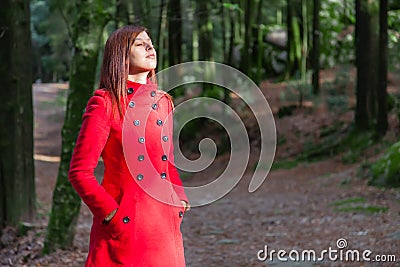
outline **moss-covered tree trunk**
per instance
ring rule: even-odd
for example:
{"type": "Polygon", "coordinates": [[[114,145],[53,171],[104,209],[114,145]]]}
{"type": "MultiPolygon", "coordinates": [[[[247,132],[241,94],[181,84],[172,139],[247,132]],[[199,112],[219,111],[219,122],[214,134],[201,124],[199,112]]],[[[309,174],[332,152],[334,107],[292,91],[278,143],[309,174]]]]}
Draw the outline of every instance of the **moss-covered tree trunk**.
{"type": "Polygon", "coordinates": [[[31,41],[29,0],[1,0],[0,5],[0,96],[1,101],[0,110],[0,214],[0,230],[6,225],[16,225],[21,221],[30,221],[34,219],[36,199],[35,194],[33,151],[33,121],[32,88],[31,41]]]}
{"type": "MultiPolygon", "coordinates": [[[[69,182],[68,177],[69,166],[72,154],[81,125],[83,112],[87,102],[93,91],[98,55],[100,40],[104,26],[110,17],[103,5],[105,1],[91,1],[79,0],[74,4],[72,9],[69,9],[71,13],[70,32],[74,51],[70,71],[69,89],[65,119],[62,131],[62,147],[61,158],[56,185],[53,195],[53,203],[45,243],[44,252],[47,253],[53,251],[57,248],[66,248],[72,245],[81,202],[79,197],[69,182]],[[101,10],[102,14],[97,13],[101,10]]],[[[112,6],[110,2],[107,6],[112,6]]]]}
{"type": "Polygon", "coordinates": [[[301,53],[302,45],[300,24],[301,22],[301,14],[302,4],[301,0],[287,0],[287,14],[286,18],[287,30],[287,61],[286,72],[285,76],[288,78],[294,75],[296,71],[300,71],[301,61],[301,53]]]}

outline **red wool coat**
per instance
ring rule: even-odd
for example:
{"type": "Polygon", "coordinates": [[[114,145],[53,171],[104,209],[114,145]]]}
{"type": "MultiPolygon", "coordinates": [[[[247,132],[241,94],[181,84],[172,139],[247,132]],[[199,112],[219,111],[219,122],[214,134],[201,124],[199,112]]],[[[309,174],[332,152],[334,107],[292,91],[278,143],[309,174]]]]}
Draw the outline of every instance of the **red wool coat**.
{"type": "Polygon", "coordinates": [[[172,121],[168,116],[172,111],[172,104],[167,95],[157,90],[155,85],[149,84],[143,85],[127,81],[128,99],[125,121],[113,115],[111,99],[108,91],[98,89],[88,102],[81,130],[72,157],[69,173],[69,180],[93,214],[93,224],[91,229],[89,250],[86,266],[104,267],[119,266],[179,267],[185,266],[183,244],[180,226],[184,211],[180,200],[187,200],[178,173],[173,163],[172,130],[172,121]],[[94,170],[101,154],[105,168],[102,184],[98,183],[94,175],[94,170]],[[117,213],[108,224],[103,224],[103,219],[118,207],[117,213]]]}

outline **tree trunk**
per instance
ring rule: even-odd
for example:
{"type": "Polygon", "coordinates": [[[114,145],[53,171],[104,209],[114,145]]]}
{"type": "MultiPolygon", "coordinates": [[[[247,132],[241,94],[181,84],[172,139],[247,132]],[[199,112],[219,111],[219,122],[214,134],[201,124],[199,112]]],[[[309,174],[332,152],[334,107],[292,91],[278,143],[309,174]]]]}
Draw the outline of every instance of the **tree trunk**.
{"type": "Polygon", "coordinates": [[[74,48],[70,71],[69,95],[68,93],[66,116],[62,130],[62,147],[61,158],[56,185],[53,195],[53,203],[45,242],[44,251],[46,253],[53,251],[58,248],[66,248],[72,245],[81,202],[80,198],[69,182],[68,177],[69,166],[73,150],[81,125],[83,112],[89,98],[92,94],[93,90],[97,63],[100,40],[102,35],[102,31],[109,17],[103,14],[96,19],[87,15],[95,12],[100,9],[91,3],[81,0],[75,4],[76,9],[74,14],[68,17],[74,18],[71,24],[71,40],[74,48]]]}
{"type": "Polygon", "coordinates": [[[133,4],[134,24],[137,24],[145,26],[147,28],[149,28],[150,27],[151,17],[149,16],[150,12],[147,8],[148,6],[148,0],[147,1],[141,0],[143,1],[129,1],[129,3],[133,4]]]}
{"type": "Polygon", "coordinates": [[[372,119],[376,118],[377,101],[378,81],[378,72],[375,67],[379,56],[379,23],[377,20],[378,16],[378,5],[376,0],[368,1],[356,0],[356,53],[357,75],[356,99],[355,124],[358,129],[365,130],[369,129],[371,126],[372,119]]]}
{"type": "Polygon", "coordinates": [[[388,36],[388,0],[380,0],[380,13],[379,17],[380,23],[379,22],[380,27],[379,52],[379,83],[377,96],[378,104],[377,128],[376,130],[379,135],[382,136],[385,134],[388,128],[388,122],[387,99],[387,70],[388,36]]]}
{"type": "Polygon", "coordinates": [[[319,95],[320,90],[319,81],[320,63],[319,65],[320,47],[320,26],[319,13],[321,6],[321,1],[319,0],[314,0],[313,3],[313,36],[312,57],[313,72],[312,76],[313,94],[315,95],[319,95]]]}
{"type": "Polygon", "coordinates": [[[301,65],[301,42],[300,23],[301,19],[299,13],[301,14],[301,0],[287,0],[287,55],[286,78],[290,77],[297,71],[298,71],[301,65]]]}
{"type": "Polygon", "coordinates": [[[307,87],[307,68],[308,50],[309,52],[308,43],[309,30],[308,21],[308,13],[307,0],[301,0],[302,16],[302,24],[301,51],[301,56],[299,60],[301,64],[301,85],[299,88],[300,93],[299,96],[299,106],[302,107],[304,95],[307,87]]]}
{"type": "Polygon", "coordinates": [[[368,129],[369,121],[369,115],[367,111],[367,96],[370,89],[370,85],[368,79],[369,74],[368,72],[368,68],[369,38],[369,26],[368,13],[366,13],[364,8],[362,8],[362,4],[363,0],[356,0],[355,7],[356,5],[356,27],[355,31],[356,39],[356,56],[357,74],[356,97],[355,123],[357,128],[362,129],[368,129]]]}
{"type": "Polygon", "coordinates": [[[115,26],[116,24],[115,30],[123,26],[123,25],[130,24],[129,5],[129,0],[121,0],[116,2],[116,7],[115,26]]]}
{"type": "MultiPolygon", "coordinates": [[[[198,18],[197,22],[198,34],[198,60],[205,61],[213,61],[213,52],[212,54],[213,46],[213,25],[209,15],[210,12],[209,7],[209,2],[204,0],[196,2],[196,12],[195,14],[198,18]]],[[[202,83],[203,91],[203,95],[207,95],[207,94],[214,86],[208,83],[202,83]]],[[[205,74],[210,78],[214,75],[213,69],[209,68],[205,70],[205,74]]]]}
{"type": "Polygon", "coordinates": [[[263,15],[262,10],[263,2],[262,0],[258,0],[257,10],[256,23],[258,25],[257,36],[257,43],[256,50],[252,52],[254,53],[252,54],[256,54],[257,69],[255,79],[254,79],[257,84],[260,84],[262,80],[263,71],[264,55],[264,38],[265,26],[262,22],[263,15]]]}
{"type": "Polygon", "coordinates": [[[166,68],[164,61],[165,63],[164,57],[165,59],[164,52],[164,41],[165,37],[166,25],[167,17],[166,19],[167,13],[167,5],[166,0],[161,0],[159,16],[159,20],[157,36],[157,58],[158,56],[157,62],[158,62],[157,66],[158,70],[162,70],[165,66],[166,68]]]}
{"type": "Polygon", "coordinates": [[[0,58],[1,62],[0,69],[0,98],[2,102],[0,106],[0,183],[0,229],[7,225],[16,225],[21,221],[30,221],[34,220],[36,199],[35,190],[33,154],[33,116],[32,93],[32,81],[30,15],[29,0],[1,0],[0,5],[0,58]]]}
{"type": "Polygon", "coordinates": [[[204,0],[196,2],[196,15],[198,18],[197,23],[198,21],[198,27],[199,41],[198,50],[199,60],[208,60],[212,61],[213,57],[212,56],[213,43],[212,34],[213,26],[209,16],[209,2],[204,0]]]}
{"type": "Polygon", "coordinates": [[[251,42],[252,44],[252,33],[253,11],[253,0],[246,0],[244,9],[245,11],[245,21],[244,44],[242,53],[241,58],[241,70],[248,75],[251,75],[251,66],[250,66],[252,51],[251,52],[252,47],[251,42]]]}
{"type": "Polygon", "coordinates": [[[168,8],[168,48],[169,66],[171,66],[182,62],[182,27],[181,4],[181,0],[170,0],[168,8]]]}
{"type": "Polygon", "coordinates": [[[380,57],[379,44],[380,40],[379,19],[379,0],[372,0],[368,1],[368,11],[370,22],[370,40],[369,63],[368,65],[370,70],[371,76],[370,75],[371,88],[372,90],[368,92],[368,111],[373,123],[376,124],[378,115],[378,102],[379,80],[379,68],[375,67],[380,62],[379,55],[380,57]]]}
{"type": "Polygon", "coordinates": [[[220,0],[219,2],[220,8],[219,12],[221,17],[221,30],[222,42],[222,46],[223,62],[226,63],[227,61],[228,56],[227,47],[227,29],[226,24],[227,18],[229,18],[230,17],[226,15],[224,4],[224,0],[220,0]]]}
{"type": "Polygon", "coordinates": [[[229,45],[228,55],[227,60],[227,64],[231,66],[234,66],[234,62],[233,57],[235,44],[236,36],[236,28],[237,22],[236,18],[239,14],[239,12],[238,11],[233,9],[234,8],[230,8],[229,13],[230,30],[229,45]]]}

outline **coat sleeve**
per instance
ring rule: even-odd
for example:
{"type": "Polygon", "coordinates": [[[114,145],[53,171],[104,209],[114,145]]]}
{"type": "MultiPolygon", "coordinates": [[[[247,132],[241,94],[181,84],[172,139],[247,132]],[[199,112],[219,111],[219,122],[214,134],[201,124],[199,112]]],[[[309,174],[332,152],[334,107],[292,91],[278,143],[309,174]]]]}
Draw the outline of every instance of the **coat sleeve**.
{"type": "MultiPolygon", "coordinates": [[[[171,182],[174,186],[174,189],[177,194],[181,200],[183,200],[189,203],[188,199],[184,190],[182,182],[179,176],[179,174],[175,165],[174,156],[174,148],[172,140],[173,130],[173,123],[171,123],[171,133],[170,131],[171,139],[171,147],[170,149],[168,159],[169,157],[168,165],[169,175],[171,182]]],[[[169,99],[169,112],[173,112],[173,106],[172,101],[173,100],[169,99]]]]}
{"type": "Polygon", "coordinates": [[[104,96],[94,95],[89,100],[83,118],[82,126],[72,156],[68,177],[72,185],[94,215],[100,218],[104,218],[119,206],[117,202],[105,191],[104,187],[99,184],[94,174],[94,171],[98,163],[99,158],[106,143],[110,132],[111,122],[110,118],[111,108],[106,102],[104,96]]]}

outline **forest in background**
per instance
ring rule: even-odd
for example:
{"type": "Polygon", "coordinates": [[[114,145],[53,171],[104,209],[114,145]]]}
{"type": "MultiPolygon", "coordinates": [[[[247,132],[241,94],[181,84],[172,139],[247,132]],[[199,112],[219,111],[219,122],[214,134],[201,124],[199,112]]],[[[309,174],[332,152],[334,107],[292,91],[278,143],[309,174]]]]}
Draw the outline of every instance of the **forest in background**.
{"type": "MultiPolygon", "coordinates": [[[[158,52],[158,71],[182,62],[201,60],[221,62],[237,68],[259,84],[265,80],[287,83],[288,91],[280,98],[293,101],[294,105],[280,109],[276,116],[290,116],[295,108],[302,107],[306,101],[317,101],[321,88],[329,86],[319,83],[319,71],[337,66],[344,70],[337,79],[349,79],[345,72],[355,65],[357,69],[357,81],[353,89],[356,100],[353,130],[342,139],[310,149],[298,156],[309,160],[336,153],[345,147],[360,151],[380,139],[388,127],[387,115],[391,112],[400,118],[399,94],[389,94],[386,90],[387,72],[398,73],[400,69],[400,4],[396,1],[329,0],[211,1],[150,0],[146,1],[77,0],[65,2],[48,0],[16,1],[9,0],[1,7],[2,13],[9,8],[20,9],[30,13],[29,32],[32,42],[26,54],[15,51],[5,43],[1,43],[2,57],[7,58],[12,70],[18,71],[18,66],[32,67],[27,73],[33,83],[68,82],[69,89],[63,133],[63,146],[55,196],[45,249],[51,251],[59,247],[67,247],[71,244],[80,204],[80,200],[69,186],[66,175],[74,141],[79,130],[82,110],[97,83],[98,69],[103,45],[108,35],[118,27],[128,24],[142,24],[149,28],[158,52]],[[10,60],[8,56],[20,53],[21,61],[10,60]],[[33,57],[28,65],[25,59],[33,57]]],[[[2,173],[1,221],[2,226],[15,224],[22,219],[29,220],[33,215],[34,206],[32,198],[22,199],[14,193],[21,186],[14,181],[32,180],[34,175],[24,172],[13,175],[13,168],[22,168],[16,163],[21,157],[15,150],[15,143],[20,142],[19,117],[13,120],[18,109],[13,108],[23,104],[17,95],[4,93],[8,104],[4,108],[2,125],[15,125],[15,132],[7,133],[2,132],[2,166],[16,166],[2,173]],[[21,202],[21,209],[14,207],[21,202]],[[18,137],[10,139],[10,134],[18,137]]],[[[388,186],[400,186],[399,169],[400,156],[398,151],[399,143],[391,145],[382,160],[371,166],[372,177],[370,182],[388,186]]],[[[350,101],[336,84],[330,85],[328,103],[334,107],[346,107],[350,101]]],[[[199,95],[216,98],[229,103],[231,96],[222,88],[204,85],[199,95]]],[[[3,87],[8,88],[13,84],[10,73],[4,67],[0,72],[4,79],[3,87]]],[[[175,97],[185,97],[185,87],[172,91],[175,97]]],[[[34,187],[30,186],[20,190],[34,196],[34,187]]],[[[184,134],[191,139],[195,123],[184,134]]],[[[25,152],[23,158],[33,158],[25,148],[17,149],[25,152]]],[[[12,29],[16,32],[23,29],[24,22],[12,29]]],[[[28,125],[32,116],[28,114],[22,125],[28,125]]],[[[293,161],[282,161],[281,164],[292,164],[293,161]]],[[[5,16],[1,23],[14,16],[5,16]]],[[[26,85],[24,93],[32,89],[26,85]]],[[[17,17],[17,12],[8,12],[17,17]]]]}
{"type": "MultiPolygon", "coordinates": [[[[123,0],[118,2],[108,1],[93,1],[92,8],[87,10],[88,14],[86,20],[102,17],[103,29],[97,40],[101,47],[110,33],[120,26],[127,24],[141,24],[146,26],[150,31],[158,52],[158,70],[183,62],[198,60],[214,60],[240,69],[252,78],[259,82],[264,79],[277,78],[281,80],[285,78],[298,79],[301,71],[301,60],[305,60],[307,70],[312,70],[313,40],[313,30],[315,26],[314,4],[319,15],[318,31],[319,41],[319,67],[323,69],[339,64],[355,64],[355,47],[356,1],[351,0],[325,1],[278,0],[270,1],[199,1],[161,0],[155,1],[131,1],[123,0]]],[[[46,0],[34,0],[30,3],[32,15],[31,29],[34,59],[33,64],[34,70],[33,81],[49,82],[68,81],[73,48],[71,28],[78,13],[75,2],[61,4],[56,1],[46,0]]],[[[398,70],[399,54],[399,4],[389,0],[388,25],[389,66],[392,71],[398,70]]],[[[373,1],[369,6],[378,11],[379,1],[373,1]]],[[[92,40],[88,39],[86,45],[90,45],[92,40]]]]}

